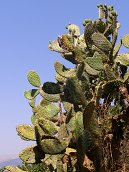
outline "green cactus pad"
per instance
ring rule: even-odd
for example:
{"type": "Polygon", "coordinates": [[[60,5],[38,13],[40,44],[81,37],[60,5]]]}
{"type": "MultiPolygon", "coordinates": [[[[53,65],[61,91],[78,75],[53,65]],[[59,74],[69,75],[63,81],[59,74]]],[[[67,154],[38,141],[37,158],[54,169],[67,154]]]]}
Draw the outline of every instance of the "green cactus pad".
{"type": "Polygon", "coordinates": [[[91,75],[96,76],[99,74],[99,70],[98,72],[97,70],[92,68],[93,67],[90,67],[88,63],[85,63],[85,67],[84,67],[87,73],[91,75]]]}
{"type": "Polygon", "coordinates": [[[82,134],[84,129],[83,124],[83,114],[80,110],[79,112],[75,113],[74,117],[72,117],[70,121],[67,123],[67,127],[68,131],[73,133],[73,137],[76,138],[77,138],[82,134]]]}
{"type": "Polygon", "coordinates": [[[87,46],[90,46],[92,43],[91,36],[94,32],[94,25],[91,21],[87,23],[85,27],[84,34],[85,42],[87,46]]]}
{"type": "Polygon", "coordinates": [[[69,113],[73,107],[73,104],[68,102],[64,102],[63,100],[63,106],[66,112],[69,113]]]}
{"type": "Polygon", "coordinates": [[[59,108],[59,107],[51,103],[50,105],[50,103],[46,106],[37,105],[37,106],[33,108],[34,115],[32,115],[31,119],[33,124],[35,124],[35,121],[40,118],[42,117],[45,118],[49,119],[53,117],[58,115],[60,109],[59,108]]]}
{"type": "Polygon", "coordinates": [[[58,102],[60,99],[60,94],[49,94],[45,93],[41,88],[39,92],[42,97],[48,101],[53,102],[58,102]]]}
{"type": "Polygon", "coordinates": [[[110,81],[112,80],[116,80],[116,77],[111,67],[107,64],[105,64],[104,67],[107,79],[110,81]]]}
{"type": "MultiPolygon", "coordinates": [[[[47,154],[46,153],[44,160],[44,161],[47,165],[48,166],[53,166],[54,170],[56,171],[60,170],[57,168],[57,162],[59,158],[61,160],[63,158],[64,154],[53,155],[47,154]]],[[[62,171],[61,170],[61,172],[62,172],[62,171]]]]}
{"type": "Polygon", "coordinates": [[[125,66],[129,66],[129,54],[121,54],[117,55],[117,56],[115,60],[116,63],[120,63],[120,64],[125,66]]]}
{"type": "MultiPolygon", "coordinates": [[[[35,125],[35,131],[36,141],[39,148],[40,146],[40,144],[39,144],[41,140],[45,135],[44,131],[43,130],[39,125],[38,122],[38,118],[35,122],[34,127],[35,125]]],[[[47,134],[47,136],[48,136],[48,135],[47,134]]],[[[49,135],[49,137],[50,137],[50,136],[49,135]]]]}
{"type": "Polygon", "coordinates": [[[86,60],[86,64],[87,62],[89,66],[94,69],[99,71],[104,69],[102,59],[100,56],[96,57],[98,56],[93,57],[95,56],[91,57],[87,57],[86,60]]]}
{"type": "Polygon", "coordinates": [[[51,104],[48,105],[43,107],[43,106],[38,105],[33,109],[34,113],[36,113],[40,114],[45,115],[45,114],[49,116],[47,117],[52,117],[57,115],[59,111],[59,107],[51,103],[51,104]]]}
{"type": "Polygon", "coordinates": [[[56,80],[61,83],[64,83],[66,80],[66,78],[57,73],[56,74],[56,80]]]}
{"type": "Polygon", "coordinates": [[[98,20],[95,24],[96,27],[99,32],[102,33],[104,32],[106,27],[105,22],[101,21],[103,20],[98,20]]]}
{"type": "Polygon", "coordinates": [[[16,132],[17,130],[18,134],[22,139],[27,140],[36,140],[35,136],[35,132],[34,127],[27,125],[20,125],[16,127],[16,132]]]}
{"type": "Polygon", "coordinates": [[[91,101],[90,100],[85,108],[83,116],[83,120],[84,128],[86,129],[87,128],[88,129],[94,127],[94,121],[95,119],[94,114],[95,106],[95,102],[96,101],[92,100],[91,101]]]}
{"type": "Polygon", "coordinates": [[[61,141],[56,138],[52,138],[54,139],[46,139],[42,140],[40,144],[41,144],[41,148],[44,153],[53,155],[56,154],[62,153],[62,151],[64,151],[68,145],[68,143],[67,142],[62,140],[63,141],[61,141]]]}
{"type": "Polygon", "coordinates": [[[33,108],[35,107],[36,98],[35,100],[35,98],[29,101],[29,105],[33,108]]]}
{"type": "Polygon", "coordinates": [[[38,114],[45,115],[46,113],[45,107],[38,105],[36,106],[32,109],[34,114],[38,114]]]}
{"type": "Polygon", "coordinates": [[[124,37],[122,39],[122,44],[127,48],[129,48],[129,34],[128,34],[124,35],[124,37]]]}
{"type": "Polygon", "coordinates": [[[56,124],[44,118],[39,118],[38,121],[38,125],[41,127],[45,134],[51,135],[51,136],[56,134],[58,131],[58,127],[55,125],[56,124]]]}
{"type": "Polygon", "coordinates": [[[37,89],[30,89],[29,91],[25,91],[24,94],[25,98],[29,99],[29,100],[33,99],[39,94],[39,90],[37,89]]]}
{"type": "Polygon", "coordinates": [[[41,84],[39,75],[34,71],[29,71],[27,77],[30,84],[36,87],[40,87],[41,84]]]}
{"type": "Polygon", "coordinates": [[[55,62],[55,69],[58,74],[66,78],[73,77],[77,76],[76,75],[76,70],[74,69],[67,69],[65,66],[58,62],[55,62]]]}
{"type": "Polygon", "coordinates": [[[27,172],[25,171],[24,171],[18,168],[19,167],[6,166],[3,168],[9,172],[27,172]]]}
{"type": "Polygon", "coordinates": [[[43,107],[48,105],[52,103],[51,102],[46,100],[47,99],[42,98],[44,99],[41,99],[40,104],[39,102],[40,106],[42,106],[43,107]]]}
{"type": "Polygon", "coordinates": [[[49,116],[53,117],[57,115],[58,114],[60,110],[59,106],[57,106],[53,104],[50,104],[45,107],[46,108],[46,112],[48,115],[49,116]]]}
{"type": "Polygon", "coordinates": [[[63,92],[63,86],[62,86],[57,83],[49,82],[45,82],[47,83],[44,83],[42,88],[45,93],[52,94],[58,94],[63,92]]]}
{"type": "Polygon", "coordinates": [[[68,132],[66,124],[62,124],[59,128],[58,133],[58,137],[60,140],[67,139],[70,137],[68,132]]]}
{"type": "Polygon", "coordinates": [[[28,164],[38,163],[42,161],[40,160],[44,158],[44,155],[40,149],[36,146],[31,146],[27,148],[26,148],[21,152],[20,152],[19,156],[22,161],[28,164]]]}
{"type": "Polygon", "coordinates": [[[83,93],[82,89],[79,83],[76,78],[69,78],[71,79],[67,79],[66,85],[64,91],[64,99],[68,102],[72,103],[85,105],[86,102],[85,97],[83,93]]]}
{"type": "Polygon", "coordinates": [[[92,40],[95,46],[96,46],[101,50],[106,52],[111,50],[112,46],[112,45],[102,33],[94,33],[92,36],[92,40]]]}

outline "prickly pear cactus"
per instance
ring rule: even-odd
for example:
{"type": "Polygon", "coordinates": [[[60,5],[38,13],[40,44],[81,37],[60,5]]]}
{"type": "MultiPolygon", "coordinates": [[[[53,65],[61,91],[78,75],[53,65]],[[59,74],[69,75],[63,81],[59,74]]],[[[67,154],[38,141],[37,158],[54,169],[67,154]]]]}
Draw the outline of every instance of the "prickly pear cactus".
{"type": "MultiPolygon", "coordinates": [[[[31,140],[36,142],[35,145],[24,149],[19,155],[24,164],[42,164],[45,171],[54,172],[58,171],[63,172],[108,172],[129,171],[129,139],[128,135],[129,127],[129,73],[128,69],[129,63],[129,53],[120,54],[119,51],[122,46],[129,48],[129,34],[125,34],[117,45],[118,30],[120,26],[117,19],[117,14],[113,7],[100,4],[98,6],[99,16],[97,21],[88,20],[83,21],[84,31],[81,35],[79,27],[73,24],[69,24],[66,28],[68,29],[68,33],[57,38],[57,40],[49,42],[49,49],[56,52],[60,53],[62,57],[75,65],[75,68],[71,69],[56,61],[54,65],[56,73],[56,82],[47,82],[42,84],[39,75],[34,71],[29,71],[27,76],[30,84],[35,87],[24,93],[25,97],[29,100],[29,104],[32,109],[33,114],[31,119],[32,123],[32,126],[26,125],[20,125],[16,128],[19,136],[24,140],[31,140]],[[38,105],[36,99],[39,94],[42,98],[38,105]]],[[[14,168],[6,167],[7,170],[14,171],[14,168]]]]}

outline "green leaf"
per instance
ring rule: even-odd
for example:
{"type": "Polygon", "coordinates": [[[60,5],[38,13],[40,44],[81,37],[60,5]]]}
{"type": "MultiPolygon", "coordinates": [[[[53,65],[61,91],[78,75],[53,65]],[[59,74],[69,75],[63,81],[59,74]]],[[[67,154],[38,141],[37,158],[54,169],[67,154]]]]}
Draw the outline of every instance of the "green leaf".
{"type": "Polygon", "coordinates": [[[123,36],[122,40],[122,44],[127,48],[129,48],[129,34],[127,34],[123,36]]]}
{"type": "Polygon", "coordinates": [[[39,90],[37,89],[31,89],[29,90],[24,92],[25,99],[26,98],[30,100],[34,99],[39,93],[39,90]]]}
{"type": "Polygon", "coordinates": [[[39,75],[34,71],[29,71],[27,76],[28,78],[29,83],[34,86],[36,87],[40,87],[41,84],[39,75]]]}

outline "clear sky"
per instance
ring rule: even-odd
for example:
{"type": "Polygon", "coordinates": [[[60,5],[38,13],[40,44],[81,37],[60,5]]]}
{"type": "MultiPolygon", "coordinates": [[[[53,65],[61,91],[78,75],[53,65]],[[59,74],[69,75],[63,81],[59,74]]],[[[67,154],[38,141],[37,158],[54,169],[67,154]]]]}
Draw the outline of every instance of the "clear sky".
{"type": "Polygon", "coordinates": [[[119,0],[78,0],[80,1],[74,0],[31,0],[0,0],[0,157],[9,154],[17,154],[24,148],[34,143],[24,141],[19,138],[15,130],[17,124],[30,124],[30,118],[32,114],[31,109],[28,104],[27,100],[23,96],[24,91],[30,89],[31,87],[28,82],[26,77],[28,70],[36,70],[42,78],[42,82],[49,81],[53,81],[55,74],[53,64],[55,60],[62,62],[67,66],[71,65],[64,60],[56,53],[48,50],[48,46],[49,40],[53,40],[57,38],[57,36],[62,34],[66,32],[65,26],[70,22],[71,23],[77,24],[83,32],[83,28],[82,23],[85,18],[97,19],[97,9],[96,5],[99,3],[113,5],[119,14],[118,18],[121,24],[120,37],[125,34],[129,32],[129,1],[119,0]]]}

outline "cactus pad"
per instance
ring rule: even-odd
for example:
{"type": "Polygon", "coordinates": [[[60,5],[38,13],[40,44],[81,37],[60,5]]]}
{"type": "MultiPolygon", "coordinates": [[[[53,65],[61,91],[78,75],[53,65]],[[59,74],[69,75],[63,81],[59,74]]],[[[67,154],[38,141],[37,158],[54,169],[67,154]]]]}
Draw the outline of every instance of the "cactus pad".
{"type": "Polygon", "coordinates": [[[29,104],[33,109],[35,106],[36,99],[34,98],[33,100],[32,98],[29,102],[29,104]]]}
{"type": "Polygon", "coordinates": [[[66,78],[57,73],[56,74],[56,80],[60,83],[64,83],[66,80],[66,78]]]}
{"type": "Polygon", "coordinates": [[[67,28],[70,34],[76,36],[76,37],[80,36],[80,30],[78,26],[74,24],[70,24],[65,28],[67,28]]]}
{"type": "Polygon", "coordinates": [[[104,32],[106,27],[105,22],[101,21],[103,20],[98,20],[95,24],[96,27],[99,32],[102,33],[104,32]]]}
{"type": "Polygon", "coordinates": [[[129,54],[120,54],[116,57],[115,61],[116,63],[120,63],[120,64],[125,66],[129,66],[129,54]]]}
{"type": "Polygon", "coordinates": [[[60,94],[51,94],[45,93],[42,89],[41,91],[41,88],[39,92],[42,97],[48,101],[53,102],[58,102],[60,99],[60,94]]]}
{"type": "Polygon", "coordinates": [[[40,100],[40,104],[39,102],[40,106],[42,106],[43,107],[48,105],[51,104],[49,100],[48,102],[47,100],[43,98],[40,100]]]}
{"type": "Polygon", "coordinates": [[[94,25],[91,21],[87,23],[85,27],[84,34],[85,41],[87,46],[90,46],[92,42],[91,37],[91,36],[94,32],[94,25]]]}
{"type": "Polygon", "coordinates": [[[38,120],[38,124],[42,129],[45,134],[51,135],[51,136],[56,134],[58,131],[58,127],[55,125],[56,124],[44,118],[39,118],[38,120]]]}
{"type": "Polygon", "coordinates": [[[57,115],[58,115],[60,109],[59,108],[59,107],[53,104],[49,104],[46,106],[37,105],[37,106],[33,108],[34,115],[32,117],[33,124],[34,124],[36,119],[41,118],[41,117],[49,119],[57,115]]]}
{"type": "Polygon", "coordinates": [[[56,40],[54,41],[50,41],[49,44],[49,49],[56,52],[61,53],[68,52],[66,50],[62,49],[59,45],[58,41],[56,40]]]}
{"type": "Polygon", "coordinates": [[[18,134],[22,139],[27,140],[36,140],[35,136],[35,132],[34,127],[27,125],[20,125],[16,127],[16,129],[18,133],[18,134]]]}
{"type": "Polygon", "coordinates": [[[62,151],[64,151],[68,145],[68,143],[67,142],[62,140],[63,141],[61,141],[56,138],[52,139],[54,138],[50,139],[43,139],[41,142],[41,147],[42,151],[46,153],[47,154],[53,154],[51,155],[62,153],[62,151]]]}
{"type": "Polygon", "coordinates": [[[85,63],[85,69],[87,73],[91,75],[96,76],[99,74],[99,70],[98,72],[97,70],[92,68],[93,67],[90,67],[88,63],[85,63]]]}
{"type": "Polygon", "coordinates": [[[64,97],[65,100],[71,103],[82,104],[83,106],[86,102],[85,97],[83,93],[82,89],[79,83],[76,79],[77,78],[71,78],[67,80],[66,85],[64,91],[65,96],[64,97]]]}
{"type": "Polygon", "coordinates": [[[28,78],[29,83],[34,86],[36,87],[40,87],[41,84],[39,75],[34,71],[29,71],[27,76],[28,78]]]}
{"type": "Polygon", "coordinates": [[[58,94],[62,92],[63,92],[63,86],[60,85],[56,83],[51,82],[48,82],[44,83],[42,88],[45,93],[52,94],[58,94]]]}
{"type": "Polygon", "coordinates": [[[127,48],[129,48],[129,34],[128,34],[124,35],[124,37],[122,39],[122,44],[127,48]]]}
{"type": "Polygon", "coordinates": [[[95,46],[96,46],[101,50],[105,52],[110,51],[112,47],[111,43],[110,43],[104,35],[100,33],[94,33],[92,36],[92,40],[95,46]]]}
{"type": "Polygon", "coordinates": [[[62,76],[67,78],[70,77],[75,77],[76,75],[76,70],[74,69],[67,69],[65,66],[58,62],[55,62],[55,68],[56,72],[62,76]]]}
{"type": "Polygon", "coordinates": [[[74,116],[74,118],[73,116],[69,122],[68,121],[67,127],[68,131],[73,133],[73,137],[76,138],[77,138],[82,134],[84,129],[83,124],[83,116],[82,112],[77,112],[74,116]]]}
{"type": "Polygon", "coordinates": [[[41,151],[37,146],[30,146],[32,147],[25,148],[19,155],[20,158],[23,162],[31,164],[39,162],[41,162],[41,159],[45,158],[44,157],[44,155],[41,151]]]}
{"type": "Polygon", "coordinates": [[[94,69],[99,71],[104,69],[102,59],[100,56],[96,57],[98,56],[94,57],[95,56],[91,57],[87,57],[86,60],[86,61],[90,67],[94,69]]]}
{"type": "Polygon", "coordinates": [[[24,171],[18,168],[18,167],[7,166],[6,165],[4,169],[8,171],[9,172],[27,172],[25,171],[24,171]]]}
{"type": "Polygon", "coordinates": [[[35,89],[30,89],[29,91],[25,91],[24,94],[25,98],[29,99],[29,100],[33,99],[39,94],[39,90],[35,89]]]}

